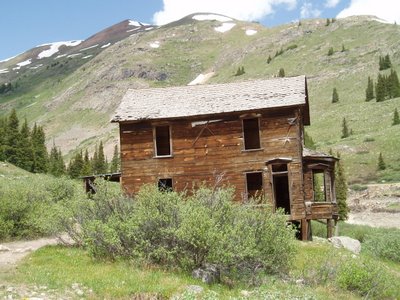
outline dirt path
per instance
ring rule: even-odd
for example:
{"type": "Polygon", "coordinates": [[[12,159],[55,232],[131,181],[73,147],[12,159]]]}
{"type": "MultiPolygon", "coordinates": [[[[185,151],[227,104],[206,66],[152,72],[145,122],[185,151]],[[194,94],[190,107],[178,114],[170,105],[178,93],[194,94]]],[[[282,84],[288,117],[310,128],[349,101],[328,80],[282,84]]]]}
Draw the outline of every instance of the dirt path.
{"type": "Polygon", "coordinates": [[[47,245],[53,245],[57,244],[57,238],[42,238],[37,240],[23,241],[19,241],[7,243],[0,244],[0,272],[5,268],[12,267],[24,257],[28,255],[29,253],[47,245]]]}

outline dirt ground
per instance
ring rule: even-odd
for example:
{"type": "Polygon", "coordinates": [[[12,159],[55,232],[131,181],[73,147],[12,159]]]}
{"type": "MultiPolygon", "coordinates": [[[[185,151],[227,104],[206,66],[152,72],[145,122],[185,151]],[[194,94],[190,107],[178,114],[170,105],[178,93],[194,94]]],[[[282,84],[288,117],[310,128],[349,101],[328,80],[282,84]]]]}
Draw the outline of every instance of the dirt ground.
{"type": "Polygon", "coordinates": [[[348,204],[350,208],[349,218],[347,222],[353,224],[367,225],[375,227],[396,228],[400,228],[400,183],[392,183],[390,184],[371,184],[364,187],[365,189],[358,191],[350,191],[348,199],[348,204]]]}
{"type": "MultiPolygon", "coordinates": [[[[57,244],[57,238],[43,238],[38,240],[26,241],[20,241],[0,244],[0,298],[5,299],[29,299],[33,300],[50,299],[78,299],[87,296],[88,291],[77,283],[75,283],[69,288],[64,291],[58,291],[52,290],[45,286],[26,285],[14,284],[4,281],[8,274],[14,272],[19,261],[30,253],[44,246],[57,244]]],[[[350,210],[348,223],[356,224],[369,225],[375,227],[391,227],[400,228],[400,183],[392,184],[373,184],[363,187],[357,191],[350,191],[348,199],[348,203],[350,210]]]]}

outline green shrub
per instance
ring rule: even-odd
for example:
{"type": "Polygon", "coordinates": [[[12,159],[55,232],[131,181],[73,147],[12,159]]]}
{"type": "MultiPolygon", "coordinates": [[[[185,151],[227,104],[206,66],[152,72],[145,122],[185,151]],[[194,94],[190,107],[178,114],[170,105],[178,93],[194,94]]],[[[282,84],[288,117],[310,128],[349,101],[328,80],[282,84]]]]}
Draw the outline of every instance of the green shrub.
{"type": "Polygon", "coordinates": [[[347,290],[357,292],[362,296],[368,298],[396,298],[400,296],[398,288],[399,284],[390,277],[388,272],[381,265],[374,261],[358,257],[344,261],[338,272],[337,278],[337,282],[340,287],[347,290]]]}
{"type": "Polygon", "coordinates": [[[363,243],[364,250],[377,257],[394,261],[395,262],[400,263],[400,230],[379,230],[366,235],[364,245],[363,243]]]}
{"type": "Polygon", "coordinates": [[[86,211],[80,223],[83,234],[82,238],[93,257],[114,259],[118,257],[133,258],[172,267],[178,267],[185,270],[189,270],[209,264],[216,265],[224,276],[232,278],[249,278],[258,272],[271,273],[283,272],[287,270],[294,253],[294,230],[286,225],[286,218],[282,212],[273,213],[270,207],[256,208],[251,204],[238,204],[233,202],[233,189],[214,189],[200,188],[190,196],[173,192],[161,192],[154,186],[144,186],[134,199],[102,192],[101,186],[94,200],[89,200],[88,209],[80,209],[79,212],[86,211]]]}

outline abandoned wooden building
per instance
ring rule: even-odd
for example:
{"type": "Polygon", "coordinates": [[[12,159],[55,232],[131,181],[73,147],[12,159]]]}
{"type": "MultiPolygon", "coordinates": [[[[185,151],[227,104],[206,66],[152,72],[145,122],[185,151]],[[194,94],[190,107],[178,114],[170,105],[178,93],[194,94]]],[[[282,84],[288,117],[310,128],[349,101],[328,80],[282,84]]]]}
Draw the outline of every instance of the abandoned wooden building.
{"type": "Polygon", "coordinates": [[[327,234],[332,236],[332,224],[338,218],[334,184],[335,157],[309,150],[304,147],[304,125],[310,125],[307,83],[305,76],[290,77],[220,84],[128,90],[111,122],[119,122],[121,150],[121,184],[128,193],[136,193],[143,184],[156,184],[160,187],[180,191],[193,188],[203,183],[214,185],[216,176],[222,174],[225,182],[235,187],[237,201],[244,201],[253,196],[262,195],[276,208],[282,208],[288,216],[288,220],[300,224],[302,239],[308,239],[310,230],[310,219],[323,219],[327,224],[327,234]]]}

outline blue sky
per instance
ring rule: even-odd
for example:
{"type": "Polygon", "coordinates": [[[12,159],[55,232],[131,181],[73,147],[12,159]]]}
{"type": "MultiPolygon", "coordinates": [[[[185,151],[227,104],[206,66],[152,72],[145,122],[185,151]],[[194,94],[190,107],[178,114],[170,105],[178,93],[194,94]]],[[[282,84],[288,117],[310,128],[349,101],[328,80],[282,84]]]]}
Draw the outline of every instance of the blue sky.
{"type": "Polygon", "coordinates": [[[374,14],[390,21],[399,20],[400,8],[397,0],[255,0],[149,0],[145,1],[131,0],[3,0],[1,4],[0,23],[0,33],[1,37],[0,50],[0,60],[16,55],[38,45],[51,42],[84,39],[105,28],[126,19],[132,19],[147,23],[155,23],[162,24],[179,18],[193,12],[216,12],[239,19],[257,21],[266,26],[272,26],[304,18],[318,17],[322,18],[335,17],[339,14],[344,16],[354,14],[374,14]],[[388,2],[388,8],[382,12],[383,2],[388,2]]]}

